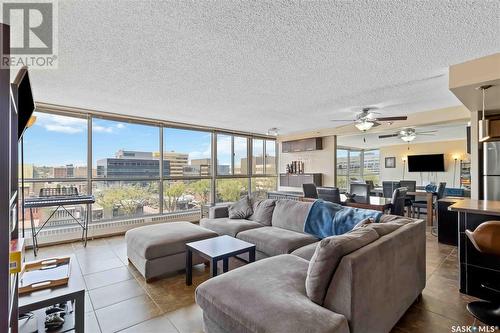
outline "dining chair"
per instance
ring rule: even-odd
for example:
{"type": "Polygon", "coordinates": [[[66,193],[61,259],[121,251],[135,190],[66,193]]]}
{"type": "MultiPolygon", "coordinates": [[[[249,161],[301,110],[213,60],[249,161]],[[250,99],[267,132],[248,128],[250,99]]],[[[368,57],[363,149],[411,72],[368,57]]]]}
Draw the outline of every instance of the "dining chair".
{"type": "MultiPolygon", "coordinates": [[[[405,208],[407,208],[409,217],[413,217],[414,215],[414,211],[413,204],[415,200],[415,195],[407,195],[405,199],[405,208]]],[[[399,182],[401,187],[407,188],[407,192],[416,192],[416,181],[410,180],[402,180],[399,182]]]]}
{"type": "Polygon", "coordinates": [[[304,194],[304,197],[307,198],[317,199],[318,197],[318,193],[315,184],[311,183],[307,183],[302,185],[304,194]]]}
{"type": "MultiPolygon", "coordinates": [[[[425,213],[428,214],[427,209],[427,203],[428,202],[419,200],[420,201],[416,201],[412,204],[417,211],[417,218],[420,218],[421,210],[425,208],[425,213]]],[[[446,182],[440,182],[436,192],[435,193],[436,201],[443,198],[446,188],[446,182]]],[[[433,197],[432,210],[431,214],[438,213],[436,212],[437,206],[437,205],[433,197]]]]}
{"type": "Polygon", "coordinates": [[[394,215],[404,216],[405,208],[405,202],[407,190],[405,189],[407,188],[396,188],[393,192],[392,198],[391,201],[391,207],[390,212],[393,216],[394,215]]]}
{"type": "Polygon", "coordinates": [[[382,183],[383,193],[383,197],[388,198],[392,198],[393,193],[395,189],[399,188],[400,186],[399,182],[391,181],[383,181],[382,183]]]}
{"type": "Polygon", "coordinates": [[[335,187],[319,187],[318,189],[317,187],[318,198],[327,201],[338,204],[342,203],[341,202],[340,196],[340,192],[339,188],[335,187]]]}

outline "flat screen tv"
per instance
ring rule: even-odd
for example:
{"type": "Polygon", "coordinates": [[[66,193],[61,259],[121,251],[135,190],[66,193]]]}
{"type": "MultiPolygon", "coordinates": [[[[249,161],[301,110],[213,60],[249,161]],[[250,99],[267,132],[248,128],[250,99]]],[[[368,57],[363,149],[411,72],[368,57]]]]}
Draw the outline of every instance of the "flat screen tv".
{"type": "Polygon", "coordinates": [[[408,156],[408,172],[445,172],[444,159],[444,154],[429,154],[427,155],[412,155],[408,156]]]}
{"type": "Polygon", "coordinates": [[[14,81],[14,84],[17,89],[17,99],[14,98],[16,102],[17,109],[18,115],[18,139],[21,137],[27,125],[29,120],[33,113],[35,109],[35,105],[31,88],[30,80],[28,71],[27,67],[22,67],[19,71],[14,81]]]}

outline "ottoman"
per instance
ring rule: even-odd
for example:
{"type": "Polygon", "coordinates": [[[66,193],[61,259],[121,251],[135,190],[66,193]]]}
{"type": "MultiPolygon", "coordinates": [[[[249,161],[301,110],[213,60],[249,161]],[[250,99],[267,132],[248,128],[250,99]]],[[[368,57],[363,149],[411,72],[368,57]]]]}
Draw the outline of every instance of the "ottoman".
{"type": "MultiPolygon", "coordinates": [[[[189,222],[169,222],[139,227],[128,231],[125,235],[128,259],[144,277],[147,281],[159,276],[169,273],[185,269],[185,261],[186,243],[219,236],[218,234],[212,231],[189,222]]],[[[198,256],[193,256],[193,264],[203,263],[205,260],[198,256]]]]}

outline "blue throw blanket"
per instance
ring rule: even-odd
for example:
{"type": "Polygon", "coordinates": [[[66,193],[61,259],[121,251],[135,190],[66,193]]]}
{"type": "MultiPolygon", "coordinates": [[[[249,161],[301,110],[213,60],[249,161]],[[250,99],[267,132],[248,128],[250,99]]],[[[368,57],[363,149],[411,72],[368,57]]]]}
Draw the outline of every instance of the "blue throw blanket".
{"type": "Polygon", "coordinates": [[[367,218],[373,218],[375,222],[379,222],[382,213],[378,211],[348,207],[333,203],[324,201],[320,199],[314,202],[310,209],[305,222],[304,232],[312,235],[320,239],[331,236],[344,234],[352,230],[357,223],[367,218]]]}

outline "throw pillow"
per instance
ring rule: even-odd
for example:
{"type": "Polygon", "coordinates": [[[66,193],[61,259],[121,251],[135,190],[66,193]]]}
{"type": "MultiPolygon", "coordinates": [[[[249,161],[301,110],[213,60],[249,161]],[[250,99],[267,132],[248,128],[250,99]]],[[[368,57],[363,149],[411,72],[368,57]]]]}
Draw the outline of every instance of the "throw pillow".
{"type": "Polygon", "coordinates": [[[346,255],[380,238],[375,230],[368,228],[359,228],[348,233],[338,236],[333,236],[325,238],[319,242],[309,264],[305,284],[307,296],[315,303],[322,305],[330,282],[342,258],[346,255]]]}
{"type": "Polygon", "coordinates": [[[253,211],[248,196],[245,196],[238,201],[228,206],[228,215],[230,219],[245,219],[252,215],[253,211]]]}
{"type": "Polygon", "coordinates": [[[263,224],[269,226],[271,225],[272,217],[275,205],[275,199],[266,199],[264,200],[258,200],[254,201],[253,206],[253,214],[249,218],[249,220],[255,221],[263,224]]]}

